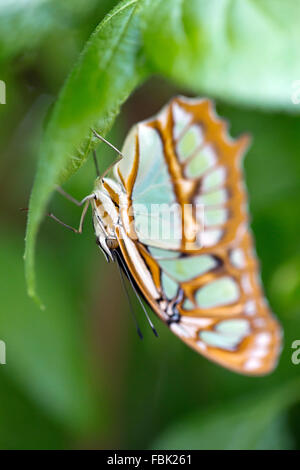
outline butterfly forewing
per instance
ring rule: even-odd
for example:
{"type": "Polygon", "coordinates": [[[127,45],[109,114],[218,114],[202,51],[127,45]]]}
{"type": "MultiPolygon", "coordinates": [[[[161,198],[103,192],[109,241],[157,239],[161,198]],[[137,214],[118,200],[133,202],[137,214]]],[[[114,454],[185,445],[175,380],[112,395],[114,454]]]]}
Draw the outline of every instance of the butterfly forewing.
{"type": "MultiPolygon", "coordinates": [[[[120,209],[122,224],[116,231],[122,253],[131,272],[142,292],[154,310],[169,326],[171,330],[190,346],[210,359],[238,372],[249,374],[265,374],[274,368],[280,350],[281,336],[280,327],[271,314],[261,288],[256,257],[248,224],[246,197],[241,168],[241,159],[249,140],[247,135],[235,141],[228,136],[225,122],[217,118],[211,101],[176,97],[154,118],[136,125],[129,134],[122,151],[125,157],[115,168],[115,177],[121,184],[125,193],[120,209]]],[[[113,198],[112,190],[107,182],[107,189],[113,198]]]]}

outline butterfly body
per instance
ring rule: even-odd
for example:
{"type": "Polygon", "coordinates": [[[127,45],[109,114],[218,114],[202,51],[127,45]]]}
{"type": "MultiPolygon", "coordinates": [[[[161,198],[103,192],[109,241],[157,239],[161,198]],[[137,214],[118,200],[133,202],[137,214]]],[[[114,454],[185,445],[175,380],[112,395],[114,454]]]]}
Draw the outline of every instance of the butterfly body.
{"type": "Polygon", "coordinates": [[[210,359],[237,372],[248,374],[265,374],[274,368],[280,350],[281,331],[264,298],[258,274],[258,267],[248,224],[247,201],[241,166],[241,158],[249,140],[247,136],[234,141],[228,136],[225,122],[216,117],[210,100],[175,97],[156,117],[137,124],[128,135],[122,150],[124,158],[115,166],[111,177],[97,179],[93,199],[93,217],[96,235],[100,246],[108,259],[113,259],[113,250],[118,247],[133,279],[152,308],[174,333],[191,347],[210,359]]]}

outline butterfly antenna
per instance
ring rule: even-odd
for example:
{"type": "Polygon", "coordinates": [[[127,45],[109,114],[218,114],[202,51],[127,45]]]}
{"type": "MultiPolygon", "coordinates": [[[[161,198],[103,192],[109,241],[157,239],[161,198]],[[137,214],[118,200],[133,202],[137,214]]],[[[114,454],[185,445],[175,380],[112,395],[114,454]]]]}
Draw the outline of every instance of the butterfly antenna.
{"type": "Polygon", "coordinates": [[[149,324],[155,336],[158,337],[158,335],[157,331],[154,326],[142,301],[133,282],[125,264],[122,258],[118,252],[116,250],[115,252],[116,254],[120,263],[122,266],[126,274],[140,304],[146,317],[149,324]]]}
{"type": "Polygon", "coordinates": [[[130,307],[130,311],[132,315],[136,328],[138,335],[142,341],[143,337],[143,336],[138,323],[133,307],[125,282],[122,270],[119,263],[119,259],[120,258],[116,257],[118,269],[120,274],[121,282],[122,285],[124,290],[130,307]]]}
{"type": "MultiPolygon", "coordinates": [[[[101,176],[101,178],[104,178],[109,172],[116,164],[117,163],[124,158],[124,156],[120,150],[119,150],[112,144],[99,134],[93,129],[91,129],[95,137],[96,137],[107,145],[115,151],[119,156],[119,158],[110,165],[101,176]]],[[[100,176],[99,173],[98,176],[100,176]]]]}
{"type": "Polygon", "coordinates": [[[92,130],[92,131],[95,137],[96,137],[107,145],[115,151],[120,157],[124,158],[124,156],[120,150],[118,149],[112,144],[107,140],[99,134],[93,129],[92,130]]]}
{"type": "Polygon", "coordinates": [[[100,177],[100,173],[97,157],[96,151],[94,149],[93,152],[93,158],[95,166],[97,177],[100,177]]]}

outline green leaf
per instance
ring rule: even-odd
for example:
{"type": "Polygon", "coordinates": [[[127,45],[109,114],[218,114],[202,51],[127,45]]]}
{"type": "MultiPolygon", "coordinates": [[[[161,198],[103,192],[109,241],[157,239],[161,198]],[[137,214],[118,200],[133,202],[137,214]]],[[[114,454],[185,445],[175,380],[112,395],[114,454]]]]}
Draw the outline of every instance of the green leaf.
{"type": "MultiPolygon", "coordinates": [[[[70,284],[68,267],[64,268],[50,246],[42,246],[39,255],[39,278],[42,292],[47,302],[47,308],[42,315],[38,308],[27,296],[24,283],[22,260],[22,239],[10,231],[0,236],[0,249],[1,253],[0,276],[5,282],[0,283],[1,308],[0,315],[0,339],[6,343],[6,364],[0,367],[20,386],[22,390],[43,412],[65,428],[68,432],[85,433],[95,430],[96,426],[103,424],[107,402],[93,375],[89,362],[82,313],[70,284]]],[[[97,375],[101,370],[101,364],[97,363],[97,375]]]]}
{"type": "Polygon", "coordinates": [[[285,413],[289,407],[299,401],[299,390],[300,382],[298,378],[274,391],[265,391],[264,395],[252,396],[248,398],[228,404],[224,403],[221,407],[198,413],[194,413],[191,417],[184,419],[169,428],[154,442],[153,449],[203,449],[208,450],[212,449],[223,450],[235,449],[242,450],[249,450],[267,448],[273,446],[278,449],[291,448],[293,444],[286,425],[282,425],[285,413]]]}
{"type": "Polygon", "coordinates": [[[227,0],[149,0],[145,15],[144,35],[146,52],[152,62],[155,69],[181,86],[185,86],[196,93],[211,94],[219,98],[238,103],[269,108],[282,108],[297,111],[297,107],[291,101],[292,83],[300,77],[299,45],[300,41],[299,19],[300,15],[300,3],[293,0],[227,0]]]}
{"type": "Polygon", "coordinates": [[[142,2],[138,0],[127,0],[120,3],[100,24],[92,35],[65,85],[49,119],[41,149],[39,165],[30,200],[25,253],[25,269],[29,295],[36,299],[34,267],[34,252],[37,233],[40,222],[44,216],[46,205],[54,188],[55,184],[61,184],[74,174],[85,161],[91,148],[95,143],[95,138],[91,137],[90,127],[95,127],[103,136],[108,131],[119,111],[120,106],[145,75],[145,71],[141,64],[140,49],[139,8],[142,2]]]}

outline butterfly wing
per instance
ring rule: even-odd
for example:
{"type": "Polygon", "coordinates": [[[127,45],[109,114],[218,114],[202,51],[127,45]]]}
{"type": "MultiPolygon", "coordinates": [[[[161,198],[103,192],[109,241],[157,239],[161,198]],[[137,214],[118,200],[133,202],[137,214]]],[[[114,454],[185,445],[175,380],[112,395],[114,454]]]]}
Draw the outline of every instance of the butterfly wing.
{"type": "MultiPolygon", "coordinates": [[[[281,329],[271,313],[262,292],[252,238],[248,225],[247,203],[241,166],[241,157],[248,143],[248,136],[234,141],[228,136],[225,122],[216,117],[211,101],[176,97],[154,118],[136,125],[129,134],[122,151],[125,157],[115,168],[115,177],[122,183],[124,194],[120,207],[122,224],[116,230],[122,253],[131,273],[154,311],[167,323],[172,331],[190,346],[210,359],[240,373],[251,374],[265,374],[272,370],[276,364],[281,344],[281,329]]],[[[107,189],[113,198],[112,190],[107,183],[107,189]]]]}

